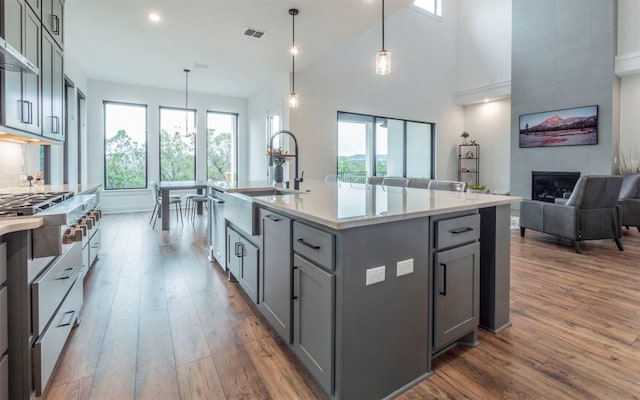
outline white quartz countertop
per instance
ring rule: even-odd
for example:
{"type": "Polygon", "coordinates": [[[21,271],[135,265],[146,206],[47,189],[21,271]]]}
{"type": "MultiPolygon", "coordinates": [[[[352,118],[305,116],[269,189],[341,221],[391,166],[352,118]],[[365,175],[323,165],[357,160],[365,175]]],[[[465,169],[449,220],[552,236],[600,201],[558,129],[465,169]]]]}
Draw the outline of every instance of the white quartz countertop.
{"type": "Polygon", "coordinates": [[[38,185],[22,187],[19,186],[0,189],[0,193],[33,193],[56,192],[73,192],[76,194],[93,191],[102,187],[102,184],[83,184],[71,185],[65,184],[63,185],[38,185]]]}
{"type": "Polygon", "coordinates": [[[13,232],[24,230],[35,229],[43,225],[43,219],[40,217],[17,217],[13,218],[0,219],[0,236],[13,232]]]}
{"type": "MultiPolygon", "coordinates": [[[[300,193],[254,197],[254,201],[258,204],[315,222],[334,229],[342,229],[453,212],[503,205],[520,202],[522,198],[509,196],[444,191],[376,185],[340,183],[327,183],[323,181],[306,180],[301,184],[300,193]]],[[[274,187],[263,183],[240,183],[231,184],[228,188],[219,188],[232,193],[274,187]]]]}

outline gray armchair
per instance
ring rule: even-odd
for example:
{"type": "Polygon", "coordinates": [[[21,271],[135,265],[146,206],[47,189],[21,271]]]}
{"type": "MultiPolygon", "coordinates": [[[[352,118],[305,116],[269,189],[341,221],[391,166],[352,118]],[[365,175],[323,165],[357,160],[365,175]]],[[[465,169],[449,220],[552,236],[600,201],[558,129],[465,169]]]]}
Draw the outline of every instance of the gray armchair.
{"type": "Polygon", "coordinates": [[[576,252],[580,253],[580,242],[584,240],[607,239],[614,239],[620,251],[624,251],[621,240],[620,215],[617,205],[618,198],[622,184],[622,176],[583,176],[578,180],[570,197],[564,205],[529,200],[525,200],[521,203],[520,218],[520,233],[523,238],[527,228],[572,240],[575,246],[576,252]]]}
{"type": "Polygon", "coordinates": [[[621,226],[625,226],[627,229],[631,226],[635,226],[640,233],[640,174],[632,174],[624,176],[622,186],[619,197],[618,204],[621,216],[621,226]]]}

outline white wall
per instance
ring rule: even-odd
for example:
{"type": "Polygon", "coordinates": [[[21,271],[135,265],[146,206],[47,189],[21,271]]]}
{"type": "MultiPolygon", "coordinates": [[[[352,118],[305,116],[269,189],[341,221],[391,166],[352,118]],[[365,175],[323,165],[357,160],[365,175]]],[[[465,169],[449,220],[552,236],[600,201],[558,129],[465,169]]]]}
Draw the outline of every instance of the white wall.
{"type": "Polygon", "coordinates": [[[296,73],[296,90],[300,97],[300,108],[291,110],[290,122],[293,132],[299,137],[301,152],[301,169],[305,171],[305,177],[319,178],[336,173],[337,145],[337,111],[345,111],[436,123],[436,177],[443,179],[456,179],[456,145],[463,128],[463,115],[462,108],[453,103],[452,95],[456,82],[456,49],[458,33],[457,2],[447,2],[446,16],[440,21],[410,9],[404,9],[387,18],[385,25],[385,47],[392,53],[392,74],[385,76],[376,76],[374,71],[375,55],[380,48],[380,26],[374,26],[305,69],[296,73]]]}
{"type": "Polygon", "coordinates": [[[479,182],[492,191],[508,191],[510,186],[510,130],[511,118],[510,114],[511,102],[509,98],[496,101],[465,106],[464,111],[465,130],[470,133],[469,140],[476,140],[480,145],[480,167],[479,182]]]}
{"type": "MultiPolygon", "coordinates": [[[[159,106],[184,107],[184,92],[138,86],[109,82],[89,80],[89,89],[91,96],[87,99],[88,125],[88,144],[89,170],[88,179],[89,183],[104,183],[104,164],[103,101],[116,101],[147,105],[147,124],[148,134],[147,151],[148,181],[159,180],[159,106]]],[[[196,179],[205,179],[206,175],[206,151],[206,111],[217,111],[239,113],[238,149],[248,149],[247,99],[243,99],[195,93],[190,90],[189,97],[189,108],[197,108],[197,125],[198,129],[196,157],[197,168],[196,179]]],[[[106,212],[120,212],[152,209],[153,199],[149,190],[127,190],[125,191],[105,191],[102,197],[102,209],[106,212]]],[[[239,179],[247,179],[247,152],[240,150],[238,154],[239,179]]]]}
{"type": "Polygon", "coordinates": [[[266,134],[268,110],[278,108],[282,109],[283,115],[283,128],[288,127],[288,110],[286,102],[289,89],[289,74],[282,74],[279,79],[271,83],[269,86],[262,89],[248,100],[249,129],[247,150],[248,156],[247,178],[250,180],[262,180],[267,178],[267,160],[265,155],[265,151],[267,147],[267,141],[266,134]]]}

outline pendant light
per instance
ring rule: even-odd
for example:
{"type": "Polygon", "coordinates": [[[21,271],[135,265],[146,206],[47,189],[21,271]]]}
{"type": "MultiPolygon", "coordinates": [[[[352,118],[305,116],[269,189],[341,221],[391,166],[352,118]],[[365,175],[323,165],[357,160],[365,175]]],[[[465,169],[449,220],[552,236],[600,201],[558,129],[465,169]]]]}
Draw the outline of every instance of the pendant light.
{"type": "Polygon", "coordinates": [[[382,49],[377,53],[376,58],[376,74],[381,75],[388,75],[391,71],[391,56],[390,52],[385,49],[384,40],[385,40],[384,27],[385,23],[384,18],[384,0],[382,0],[382,49]]]}
{"type": "Polygon", "coordinates": [[[298,9],[293,8],[288,10],[288,14],[292,16],[292,45],[291,49],[292,57],[291,87],[291,92],[289,96],[289,108],[297,108],[299,104],[298,100],[298,96],[295,91],[295,57],[298,51],[295,45],[295,16],[299,13],[298,9]]]}
{"type": "Polygon", "coordinates": [[[184,69],[185,75],[185,133],[185,137],[195,136],[196,132],[195,131],[195,126],[193,127],[191,132],[189,132],[189,124],[188,122],[189,118],[188,103],[189,96],[188,91],[188,84],[189,80],[188,75],[191,72],[190,69],[184,69]]]}

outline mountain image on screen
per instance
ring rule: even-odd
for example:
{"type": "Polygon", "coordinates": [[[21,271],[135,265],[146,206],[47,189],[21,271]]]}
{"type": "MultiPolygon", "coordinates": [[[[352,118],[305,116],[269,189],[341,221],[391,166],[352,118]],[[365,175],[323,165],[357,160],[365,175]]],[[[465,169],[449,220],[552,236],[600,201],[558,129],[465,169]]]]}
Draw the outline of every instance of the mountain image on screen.
{"type": "Polygon", "coordinates": [[[520,115],[519,139],[521,148],[555,146],[590,145],[597,144],[597,137],[598,115],[597,106],[589,106],[580,108],[563,110],[534,114],[520,115]]]}

